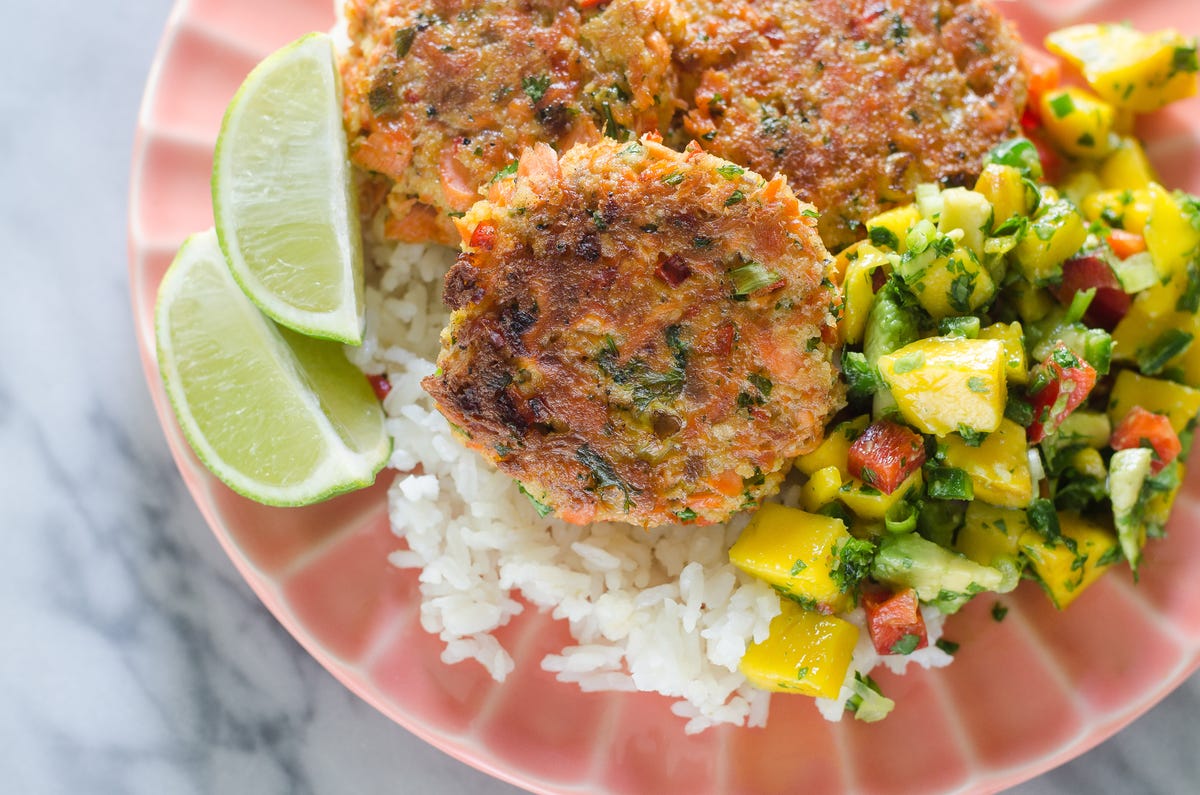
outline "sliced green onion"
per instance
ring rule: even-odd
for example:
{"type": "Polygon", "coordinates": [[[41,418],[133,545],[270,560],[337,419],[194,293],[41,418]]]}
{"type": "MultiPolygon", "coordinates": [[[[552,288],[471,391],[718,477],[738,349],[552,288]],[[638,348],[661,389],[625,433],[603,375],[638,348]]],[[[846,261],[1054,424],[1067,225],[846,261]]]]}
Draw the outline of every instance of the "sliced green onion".
{"type": "Polygon", "coordinates": [[[889,508],[885,515],[885,526],[888,531],[894,533],[904,533],[914,531],[917,525],[917,511],[913,504],[907,501],[900,501],[889,508]]]}
{"type": "Polygon", "coordinates": [[[1096,288],[1092,287],[1084,290],[1077,291],[1072,299],[1063,322],[1070,324],[1081,321],[1091,304],[1096,294],[1096,288]]]}
{"type": "Polygon", "coordinates": [[[990,151],[987,156],[987,162],[1002,165],[1012,166],[1020,171],[1023,177],[1034,179],[1039,179],[1044,175],[1039,154],[1035,145],[1029,139],[1018,137],[999,144],[990,151]]]}
{"type": "Polygon", "coordinates": [[[941,320],[938,327],[939,334],[943,336],[960,337],[970,339],[978,338],[981,327],[981,320],[975,316],[966,316],[964,317],[948,317],[941,320]]]}
{"type": "Polygon", "coordinates": [[[953,467],[930,467],[927,472],[927,494],[931,499],[952,500],[969,500],[974,499],[973,484],[969,474],[964,470],[953,467]]]}
{"type": "Polygon", "coordinates": [[[734,295],[740,297],[749,295],[757,290],[765,288],[777,283],[780,277],[775,273],[764,267],[761,263],[751,261],[729,271],[729,275],[734,285],[734,295]]]}
{"type": "Polygon", "coordinates": [[[1150,345],[1137,353],[1137,363],[1142,373],[1146,375],[1157,375],[1170,360],[1183,353],[1192,343],[1194,338],[1192,334],[1178,329],[1169,329],[1150,345]]]}

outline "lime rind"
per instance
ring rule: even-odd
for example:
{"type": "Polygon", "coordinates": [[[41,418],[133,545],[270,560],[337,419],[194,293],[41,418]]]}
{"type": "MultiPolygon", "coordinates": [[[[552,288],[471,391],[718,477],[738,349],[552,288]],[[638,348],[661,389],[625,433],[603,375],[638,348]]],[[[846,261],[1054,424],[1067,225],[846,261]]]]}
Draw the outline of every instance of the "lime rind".
{"type": "Polygon", "coordinates": [[[218,240],[233,277],[253,302],[271,319],[305,335],[357,345],[363,341],[362,240],[341,112],[341,88],[331,41],[327,34],[309,34],[269,56],[251,72],[227,108],[216,146],[212,178],[212,200],[218,240]]]}
{"type": "Polygon", "coordinates": [[[165,388],[186,439],[204,465],[233,490],[258,502],[279,506],[305,505],[370,485],[390,457],[391,441],[385,430],[383,413],[366,380],[346,359],[340,345],[331,341],[303,340],[305,350],[298,356],[285,332],[266,317],[246,298],[225,265],[216,235],[212,230],[187,239],[161,282],[155,314],[158,359],[165,388]],[[211,387],[222,390],[219,400],[201,393],[211,387]],[[243,386],[261,378],[267,386],[256,390],[243,386]],[[221,338],[230,329],[238,330],[233,340],[221,338]]]}

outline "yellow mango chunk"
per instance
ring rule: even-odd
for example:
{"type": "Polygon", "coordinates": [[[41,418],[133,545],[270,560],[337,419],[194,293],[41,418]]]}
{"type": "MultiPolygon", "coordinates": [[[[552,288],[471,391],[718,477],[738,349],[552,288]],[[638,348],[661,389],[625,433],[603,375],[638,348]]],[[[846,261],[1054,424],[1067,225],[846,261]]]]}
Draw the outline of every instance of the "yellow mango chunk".
{"type": "Polygon", "coordinates": [[[1113,132],[1115,110],[1111,104],[1078,88],[1068,87],[1045,92],[1040,98],[1040,110],[1047,134],[1060,150],[1069,155],[1076,157],[1098,158],[1107,155],[1111,148],[1110,136],[1113,132]]]}
{"type": "Polygon", "coordinates": [[[1112,190],[1095,193],[1085,198],[1080,206],[1089,221],[1101,220],[1131,232],[1142,234],[1151,210],[1151,196],[1148,189],[1136,189],[1132,190],[1112,190]]]}
{"type": "Polygon", "coordinates": [[[859,634],[857,627],[841,619],[806,610],[785,598],[781,602],[782,612],[771,622],[769,638],[749,647],[740,664],[740,670],[753,685],[766,690],[799,693],[815,697],[828,698],[836,697],[844,681],[859,634]]]}
{"type": "Polygon", "coordinates": [[[1132,137],[1125,137],[1100,166],[1099,177],[1105,189],[1119,191],[1145,189],[1153,182],[1158,182],[1158,178],[1139,141],[1132,137]]]}
{"type": "Polygon", "coordinates": [[[992,205],[994,216],[994,223],[997,228],[1014,215],[1023,216],[1028,215],[1030,204],[1030,194],[1019,170],[1014,167],[996,164],[988,164],[983,170],[975,186],[974,190],[984,196],[992,205]]]}
{"type": "Polygon", "coordinates": [[[926,267],[904,272],[904,279],[920,303],[935,319],[971,313],[990,300],[995,293],[995,285],[990,275],[968,249],[957,245],[949,256],[938,256],[926,267]]]}
{"type": "Polygon", "coordinates": [[[1167,524],[1173,504],[1181,488],[1185,475],[1185,467],[1177,459],[1168,466],[1176,468],[1178,476],[1169,490],[1165,492],[1155,491],[1147,498],[1143,516],[1147,526],[1162,528],[1167,524]]]}
{"type": "Polygon", "coordinates": [[[907,250],[906,240],[908,232],[913,225],[922,218],[917,205],[911,203],[885,212],[875,216],[867,221],[868,237],[873,242],[880,242],[889,235],[873,231],[877,229],[886,230],[896,241],[894,252],[902,254],[907,250]]]}
{"type": "Polygon", "coordinates": [[[866,325],[874,299],[873,274],[878,269],[891,270],[887,255],[867,242],[857,246],[853,256],[847,260],[843,284],[844,304],[844,312],[841,321],[841,337],[845,345],[855,345],[862,341],[866,325]]]}
{"type": "MultiPolygon", "coordinates": [[[[1137,294],[1129,310],[1113,331],[1114,350],[1113,355],[1114,360],[1128,362],[1136,361],[1140,352],[1152,345],[1166,332],[1176,330],[1191,334],[1194,339],[1200,339],[1200,315],[1177,310],[1176,306],[1187,285],[1188,277],[1186,272],[1178,273],[1166,284],[1158,283],[1137,294]]],[[[1178,356],[1166,363],[1164,370],[1178,370],[1184,383],[1194,387],[1200,387],[1200,345],[1192,344],[1178,356]]]]}
{"type": "Polygon", "coordinates": [[[1028,364],[1025,350],[1023,330],[1019,321],[1010,324],[1002,323],[995,323],[980,329],[979,339],[993,339],[1001,341],[1004,346],[1006,357],[1005,370],[1006,376],[1011,383],[1024,384],[1028,382],[1028,364]]]}
{"type": "Polygon", "coordinates": [[[898,409],[906,421],[925,433],[944,436],[963,428],[990,433],[1000,428],[1007,397],[1006,372],[1007,356],[1004,345],[1000,340],[935,337],[917,341],[879,359],[879,369],[895,400],[898,409]]]}
{"type": "Polygon", "coordinates": [[[1072,602],[1114,562],[1120,559],[1119,544],[1116,534],[1073,513],[1059,512],[1060,534],[1074,541],[1075,551],[1062,542],[1051,542],[1036,531],[1030,530],[1021,535],[1020,546],[1056,607],[1063,610],[1072,602]]]}
{"type": "Polygon", "coordinates": [[[784,592],[815,606],[822,605],[836,612],[844,608],[848,598],[830,576],[836,561],[836,548],[851,537],[843,522],[837,519],[809,513],[775,503],[766,503],[758,510],[729,551],[730,561],[740,569],[761,579],[784,592]]]}
{"type": "Polygon", "coordinates": [[[964,470],[971,476],[975,499],[997,506],[1016,509],[1028,506],[1033,497],[1033,483],[1027,455],[1026,434],[1023,428],[1011,420],[1003,419],[996,431],[988,435],[978,447],[971,447],[957,434],[946,438],[945,460],[948,465],[964,470]]]}
{"type": "Polygon", "coordinates": [[[973,500],[968,505],[963,525],[955,538],[954,549],[966,557],[982,565],[994,565],[995,561],[1002,558],[1013,558],[1019,553],[1021,536],[1031,529],[1025,511],[1002,508],[973,500]]]}
{"type": "Polygon", "coordinates": [[[845,479],[837,494],[838,499],[859,517],[865,519],[883,520],[890,509],[915,490],[919,490],[923,484],[921,470],[917,469],[890,494],[885,494],[880,490],[854,478],[845,479]]]}
{"type": "Polygon", "coordinates": [[[830,466],[816,471],[804,485],[801,490],[801,503],[805,510],[815,512],[837,498],[837,494],[843,482],[841,472],[837,466],[830,466]]]}
{"type": "Polygon", "coordinates": [[[1033,220],[1027,233],[1014,250],[1017,267],[1029,282],[1039,284],[1054,280],[1059,276],[1062,263],[1077,253],[1087,238],[1087,230],[1083,218],[1070,201],[1060,199],[1044,205],[1033,220]]]}
{"type": "Polygon", "coordinates": [[[795,467],[805,474],[811,476],[819,470],[832,466],[837,468],[843,475],[848,476],[848,450],[852,443],[866,429],[870,422],[870,416],[865,414],[853,419],[839,424],[829,431],[820,446],[815,450],[796,459],[795,467]]]}
{"type": "Polygon", "coordinates": [[[1046,40],[1047,48],[1080,68],[1090,86],[1102,97],[1118,107],[1138,112],[1153,111],[1173,101],[1195,95],[1197,90],[1197,39],[1186,37],[1171,29],[1147,34],[1119,24],[1086,24],[1071,27],[1051,33],[1046,40]]]}
{"type": "Polygon", "coordinates": [[[1109,398],[1108,415],[1115,428],[1135,406],[1140,406],[1146,410],[1167,416],[1176,433],[1182,433],[1200,412],[1200,390],[1169,381],[1144,376],[1130,370],[1123,370],[1118,373],[1109,398]]]}
{"type": "Polygon", "coordinates": [[[1107,468],[1098,450],[1094,448],[1086,447],[1075,452],[1072,456],[1070,465],[1078,472],[1099,481],[1104,481],[1107,476],[1107,468]]]}
{"type": "Polygon", "coordinates": [[[1170,193],[1158,184],[1151,184],[1148,189],[1151,197],[1151,207],[1144,231],[1147,248],[1161,278],[1167,279],[1183,272],[1192,255],[1200,244],[1200,231],[1196,230],[1182,208],[1170,193]]]}

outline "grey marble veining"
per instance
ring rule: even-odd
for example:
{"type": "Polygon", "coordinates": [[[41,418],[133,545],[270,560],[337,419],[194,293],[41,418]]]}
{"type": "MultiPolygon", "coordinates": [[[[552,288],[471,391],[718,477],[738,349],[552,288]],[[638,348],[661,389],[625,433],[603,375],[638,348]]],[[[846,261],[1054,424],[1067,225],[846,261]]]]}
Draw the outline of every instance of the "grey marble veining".
{"type": "MultiPolygon", "coordinates": [[[[157,425],[136,354],[127,290],[125,238],[127,175],[136,113],[142,86],[170,3],[166,0],[129,3],[49,0],[5,5],[10,34],[0,56],[0,175],[3,181],[0,239],[5,283],[0,308],[0,529],[5,537],[0,567],[0,791],[16,793],[479,793],[487,795],[516,792],[425,745],[358,700],[308,657],[260,605],[223,554],[181,484],[157,425]]],[[[1200,774],[1200,677],[1196,677],[1127,731],[1077,761],[1014,790],[1022,795],[1196,792],[1200,774]]]]}

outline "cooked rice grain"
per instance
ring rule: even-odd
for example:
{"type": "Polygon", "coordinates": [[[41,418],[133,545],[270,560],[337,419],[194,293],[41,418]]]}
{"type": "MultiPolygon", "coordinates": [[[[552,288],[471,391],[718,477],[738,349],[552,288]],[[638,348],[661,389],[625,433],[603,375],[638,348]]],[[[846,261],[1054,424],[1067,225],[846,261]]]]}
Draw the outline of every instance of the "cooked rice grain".
{"type": "MultiPolygon", "coordinates": [[[[542,659],[541,666],[562,681],[575,683],[583,690],[654,691],[676,700],[672,712],[687,720],[685,731],[692,734],[719,723],[765,725],[770,695],[751,687],[737,669],[748,644],[765,639],[771,619],[779,612],[778,596],[768,585],[735,569],[726,552],[746,522],[743,515],[722,526],[642,528],[604,523],[581,527],[541,517],[513,482],[455,440],[452,430],[419,385],[422,378],[434,371],[440,332],[449,318],[441,303],[441,280],[455,253],[440,246],[377,244],[368,246],[372,267],[367,292],[367,343],[348,351],[354,361],[368,374],[386,373],[393,388],[384,403],[395,448],[389,465],[401,472],[388,494],[392,528],[408,545],[389,556],[395,566],[420,570],[421,625],[447,643],[442,658],[448,665],[474,659],[499,681],[513,670],[514,660],[491,633],[522,612],[526,602],[567,622],[577,644],[542,659]]],[[[902,666],[912,659],[927,667],[948,664],[950,657],[932,646],[907,658],[884,661],[902,666]]],[[[878,662],[864,631],[856,654],[855,669],[867,671],[878,662]]],[[[839,718],[848,689],[838,698],[819,705],[827,718],[839,718]]],[[[783,502],[796,503],[798,487],[784,489],[783,502]]],[[[940,621],[930,617],[931,643],[940,632],[940,621]]]]}

